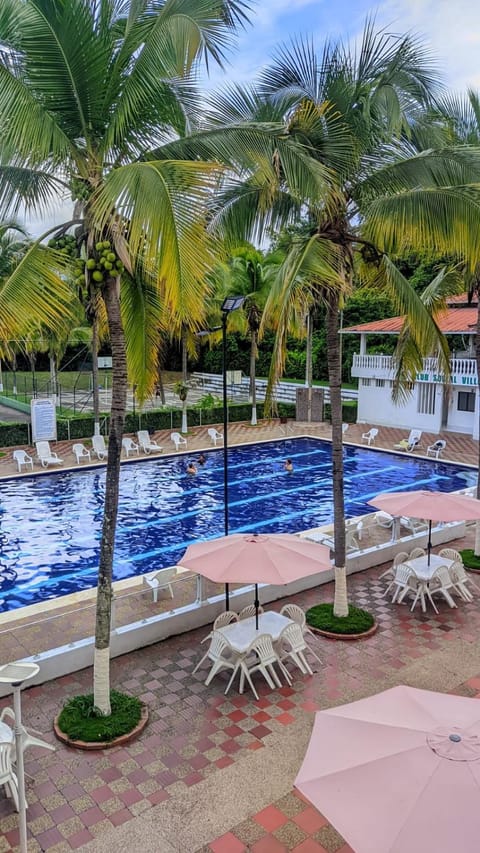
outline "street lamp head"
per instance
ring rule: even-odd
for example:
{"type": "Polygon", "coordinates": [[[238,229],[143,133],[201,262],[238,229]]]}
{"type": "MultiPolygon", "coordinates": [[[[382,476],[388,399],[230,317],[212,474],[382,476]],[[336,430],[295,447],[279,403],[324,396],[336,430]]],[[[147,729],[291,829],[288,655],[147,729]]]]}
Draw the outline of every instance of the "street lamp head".
{"type": "Polygon", "coordinates": [[[227,314],[241,307],[245,301],[246,297],[242,296],[231,296],[224,299],[222,304],[221,309],[225,314],[227,314]]]}

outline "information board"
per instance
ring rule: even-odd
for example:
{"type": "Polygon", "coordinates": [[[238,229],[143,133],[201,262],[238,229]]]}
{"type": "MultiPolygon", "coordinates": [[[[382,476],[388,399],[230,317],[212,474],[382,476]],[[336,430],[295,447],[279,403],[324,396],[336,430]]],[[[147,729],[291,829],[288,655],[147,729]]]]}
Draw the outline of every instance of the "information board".
{"type": "Polygon", "coordinates": [[[31,415],[32,441],[51,440],[57,440],[56,406],[54,399],[44,398],[31,399],[31,415]]]}

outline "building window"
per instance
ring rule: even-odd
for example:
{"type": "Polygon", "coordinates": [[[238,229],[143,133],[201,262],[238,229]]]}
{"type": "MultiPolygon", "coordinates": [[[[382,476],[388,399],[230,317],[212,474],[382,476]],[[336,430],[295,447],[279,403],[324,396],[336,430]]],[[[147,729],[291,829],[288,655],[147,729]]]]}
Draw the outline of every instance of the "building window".
{"type": "Polygon", "coordinates": [[[436,386],[432,383],[418,383],[417,412],[420,414],[434,415],[435,413],[436,386]]]}
{"type": "Polygon", "coordinates": [[[475,412],[475,393],[471,392],[459,391],[457,401],[457,410],[465,412],[475,412]]]}
{"type": "Polygon", "coordinates": [[[375,382],[376,387],[385,387],[385,380],[383,379],[376,379],[375,382]]]}
{"type": "Polygon", "coordinates": [[[362,387],[368,387],[371,385],[371,381],[373,381],[369,378],[363,378],[362,381],[362,387]]]}

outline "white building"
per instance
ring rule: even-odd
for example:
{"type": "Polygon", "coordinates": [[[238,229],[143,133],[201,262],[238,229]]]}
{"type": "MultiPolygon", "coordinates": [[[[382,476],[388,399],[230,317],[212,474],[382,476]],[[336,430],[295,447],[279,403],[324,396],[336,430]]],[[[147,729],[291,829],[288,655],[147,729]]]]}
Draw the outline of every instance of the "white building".
{"type": "Polygon", "coordinates": [[[449,307],[437,323],[444,335],[453,336],[458,345],[452,352],[450,381],[447,385],[439,372],[437,359],[433,357],[424,359],[423,371],[418,374],[411,394],[406,404],[393,404],[391,393],[395,370],[394,357],[369,351],[368,340],[371,335],[399,335],[404,318],[398,317],[352,326],[343,330],[343,334],[357,334],[360,338],[359,353],[354,355],[351,375],[359,378],[357,422],[398,427],[408,430],[415,428],[438,434],[443,431],[452,431],[465,433],[479,440],[479,405],[478,382],[475,355],[475,343],[478,307],[476,300],[469,306],[464,295],[449,299],[449,307]]]}

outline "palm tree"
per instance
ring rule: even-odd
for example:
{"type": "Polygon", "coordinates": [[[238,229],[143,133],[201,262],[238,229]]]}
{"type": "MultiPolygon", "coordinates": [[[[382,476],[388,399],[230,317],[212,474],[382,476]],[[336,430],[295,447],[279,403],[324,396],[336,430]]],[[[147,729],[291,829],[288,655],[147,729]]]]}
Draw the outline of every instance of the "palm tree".
{"type": "Polygon", "coordinates": [[[288,325],[294,305],[321,306],[325,309],[332,422],[332,452],[335,543],[335,615],[347,616],[342,434],[341,361],[339,342],[339,312],[352,286],[354,268],[362,275],[368,270],[376,285],[390,292],[399,311],[406,315],[413,339],[409,364],[412,371],[419,368],[421,356],[439,339],[442,370],[448,372],[448,346],[439,337],[435,320],[392,262],[391,254],[427,244],[440,251],[457,247],[474,257],[480,238],[468,232],[476,221],[477,189],[468,185],[478,180],[480,163],[478,149],[423,150],[425,145],[445,141],[442,129],[427,121],[424,113],[438,82],[425,50],[415,38],[376,33],[368,21],[357,53],[340,44],[327,43],[320,58],[309,43],[300,40],[281,48],[274,63],[263,72],[258,86],[243,90],[236,88],[214,98],[217,115],[209,135],[217,132],[235,140],[243,129],[247,134],[269,122],[274,127],[283,122],[284,140],[295,140],[303,151],[298,161],[320,170],[317,184],[300,193],[300,181],[290,183],[292,149],[275,147],[270,163],[263,159],[251,170],[241,186],[226,187],[214,222],[221,231],[239,240],[281,229],[286,223],[301,223],[265,308],[266,317],[274,304],[279,318],[270,382],[280,377],[285,357],[288,325]]]}
{"type": "MultiPolygon", "coordinates": [[[[236,27],[245,20],[244,0],[145,0],[139,3],[127,0],[68,0],[4,0],[0,14],[0,143],[3,157],[0,169],[0,209],[16,211],[22,203],[38,211],[61,192],[70,191],[76,204],[75,219],[52,231],[58,235],[75,231],[87,281],[105,303],[112,353],[112,398],[104,513],[98,575],[94,671],[94,704],[103,714],[110,714],[109,658],[113,561],[118,501],[121,444],[126,408],[127,374],[134,378],[141,399],[155,382],[158,329],[165,325],[165,309],[171,310],[173,294],[181,290],[193,305],[214,257],[212,242],[206,237],[207,205],[218,181],[219,163],[188,162],[150,155],[153,147],[184,134],[201,106],[194,84],[200,61],[221,63],[236,27]]],[[[57,319],[65,301],[65,254],[36,244],[0,291],[0,331],[18,328],[17,311],[41,321],[57,319]],[[42,280],[41,294],[33,293],[37,280],[42,280]]]]}

